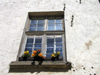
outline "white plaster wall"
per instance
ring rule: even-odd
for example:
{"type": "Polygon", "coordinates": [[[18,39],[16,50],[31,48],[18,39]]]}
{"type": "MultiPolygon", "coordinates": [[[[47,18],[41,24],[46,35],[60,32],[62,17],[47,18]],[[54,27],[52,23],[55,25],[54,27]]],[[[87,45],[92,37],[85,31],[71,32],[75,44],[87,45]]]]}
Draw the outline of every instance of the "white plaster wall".
{"type": "Polygon", "coordinates": [[[44,75],[86,75],[92,75],[97,74],[95,75],[100,75],[100,71],[99,73],[100,67],[100,26],[100,5],[98,0],[81,0],[81,4],[79,4],[79,2],[80,0],[45,0],[0,0],[0,51],[0,75],[44,75]],[[65,18],[66,36],[66,40],[67,46],[66,44],[67,50],[67,57],[68,61],[72,62],[72,64],[73,68],[67,72],[44,72],[36,73],[38,72],[32,73],[29,72],[25,73],[8,73],[9,71],[9,65],[12,61],[16,61],[16,59],[18,52],[21,40],[22,35],[26,20],[28,12],[41,11],[59,11],[63,10],[63,3],[66,3],[65,18]],[[73,23],[73,27],[71,27],[72,14],[74,16],[73,23]],[[93,68],[93,69],[91,68],[92,66],[93,68]]]}

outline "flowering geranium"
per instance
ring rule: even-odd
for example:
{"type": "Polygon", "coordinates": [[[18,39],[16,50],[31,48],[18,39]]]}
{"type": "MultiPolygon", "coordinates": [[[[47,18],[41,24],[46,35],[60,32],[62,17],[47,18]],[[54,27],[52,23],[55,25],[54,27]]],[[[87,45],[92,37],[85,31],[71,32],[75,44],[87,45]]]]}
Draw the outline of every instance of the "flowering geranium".
{"type": "Polygon", "coordinates": [[[54,53],[50,56],[53,57],[59,57],[60,56],[60,52],[56,52],[58,53],[54,53]]]}
{"type": "Polygon", "coordinates": [[[43,55],[40,51],[41,51],[40,48],[39,50],[33,51],[32,57],[35,58],[33,59],[38,61],[40,60],[43,61],[45,57],[43,55]]]}
{"type": "Polygon", "coordinates": [[[23,55],[21,56],[24,57],[30,57],[29,51],[25,51],[23,55]]]}

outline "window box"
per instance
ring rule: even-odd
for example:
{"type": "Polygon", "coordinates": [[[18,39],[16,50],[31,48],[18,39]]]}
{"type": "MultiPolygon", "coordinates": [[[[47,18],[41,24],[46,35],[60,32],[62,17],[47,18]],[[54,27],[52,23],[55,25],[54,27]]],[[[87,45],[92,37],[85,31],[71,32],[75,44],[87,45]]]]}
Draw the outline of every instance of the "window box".
{"type": "Polygon", "coordinates": [[[21,62],[13,62],[10,64],[10,68],[9,72],[35,72],[46,71],[51,72],[49,71],[56,72],[65,72],[71,69],[71,63],[69,63],[65,64],[64,62],[60,61],[45,61],[41,64],[43,65],[38,65],[38,62],[35,63],[35,65],[31,65],[32,61],[25,61],[27,62],[23,61],[19,61],[21,62]]]}

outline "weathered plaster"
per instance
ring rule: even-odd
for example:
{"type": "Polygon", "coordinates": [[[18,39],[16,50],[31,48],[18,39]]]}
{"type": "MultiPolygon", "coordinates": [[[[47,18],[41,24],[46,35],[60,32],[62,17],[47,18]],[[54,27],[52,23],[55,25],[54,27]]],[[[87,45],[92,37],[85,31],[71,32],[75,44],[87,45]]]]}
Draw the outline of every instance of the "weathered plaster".
{"type": "Polygon", "coordinates": [[[99,75],[100,73],[100,32],[100,4],[98,0],[81,0],[81,5],[79,1],[80,0],[19,0],[21,1],[15,0],[0,0],[0,51],[1,49],[0,56],[0,75],[44,75],[86,75],[99,75]],[[9,71],[9,65],[12,61],[16,61],[17,56],[21,40],[23,32],[27,17],[28,12],[41,11],[61,11],[63,10],[63,6],[64,2],[66,4],[65,17],[66,38],[67,56],[68,61],[72,62],[72,64],[73,68],[67,72],[44,72],[36,73],[38,72],[32,73],[28,72],[24,73],[8,73],[9,71]],[[71,27],[71,23],[72,15],[74,15],[75,16],[73,22],[74,22],[74,26],[71,27]]]}

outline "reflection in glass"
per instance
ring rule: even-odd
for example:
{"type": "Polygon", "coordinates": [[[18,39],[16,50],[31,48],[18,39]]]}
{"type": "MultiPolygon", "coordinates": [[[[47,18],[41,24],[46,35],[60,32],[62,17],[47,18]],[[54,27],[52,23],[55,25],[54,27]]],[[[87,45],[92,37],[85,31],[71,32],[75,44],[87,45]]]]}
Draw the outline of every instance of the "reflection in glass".
{"type": "Polygon", "coordinates": [[[56,19],[56,23],[62,23],[62,20],[58,19],[57,21],[56,19]]]}
{"type": "Polygon", "coordinates": [[[37,22],[37,20],[31,20],[31,24],[36,24],[37,22]]]}
{"type": "Polygon", "coordinates": [[[35,40],[35,44],[41,44],[42,40],[42,38],[36,38],[35,40]]]}
{"type": "Polygon", "coordinates": [[[26,47],[33,47],[33,45],[31,44],[26,44],[26,47]]]}
{"type": "Polygon", "coordinates": [[[56,30],[62,30],[62,24],[56,24],[56,30]]]}
{"type": "Polygon", "coordinates": [[[30,27],[29,31],[35,31],[36,28],[32,27],[30,27]]]}
{"type": "Polygon", "coordinates": [[[27,40],[27,44],[30,44],[28,43],[33,44],[33,40],[35,39],[31,38],[28,38],[27,40]]]}
{"type": "Polygon", "coordinates": [[[50,23],[53,24],[54,24],[54,20],[48,20],[49,25],[50,23]]]}
{"type": "Polygon", "coordinates": [[[44,20],[38,20],[38,24],[44,24],[44,20]]]}

